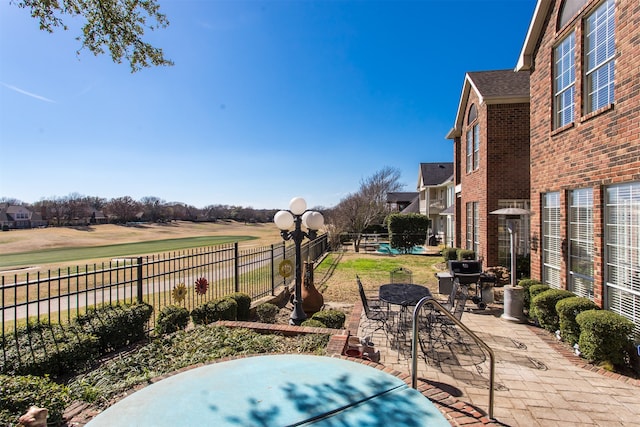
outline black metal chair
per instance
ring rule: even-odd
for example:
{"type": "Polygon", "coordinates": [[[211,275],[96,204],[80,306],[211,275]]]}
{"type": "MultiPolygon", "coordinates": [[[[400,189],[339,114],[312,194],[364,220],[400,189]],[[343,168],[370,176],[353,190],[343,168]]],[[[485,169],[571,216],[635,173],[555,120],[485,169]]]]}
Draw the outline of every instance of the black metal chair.
{"type": "Polygon", "coordinates": [[[365,292],[359,276],[356,276],[358,288],[366,319],[365,324],[362,328],[362,331],[365,336],[380,330],[384,331],[388,341],[387,333],[390,328],[390,325],[393,319],[393,315],[389,307],[385,302],[378,299],[368,298],[365,292]]]}
{"type": "MultiPolygon", "coordinates": [[[[447,316],[434,307],[424,306],[418,316],[419,328],[418,339],[421,350],[427,360],[439,367],[441,363],[449,363],[461,365],[478,365],[486,359],[486,355],[474,342],[472,338],[461,332],[460,328],[447,316]]],[[[468,285],[462,285],[455,281],[451,294],[453,305],[445,307],[456,320],[461,321],[468,298],[468,285]]]]}
{"type": "Polygon", "coordinates": [[[390,282],[393,283],[409,283],[407,284],[413,283],[412,278],[412,274],[411,270],[409,270],[403,267],[399,267],[391,271],[390,276],[390,282]]]}

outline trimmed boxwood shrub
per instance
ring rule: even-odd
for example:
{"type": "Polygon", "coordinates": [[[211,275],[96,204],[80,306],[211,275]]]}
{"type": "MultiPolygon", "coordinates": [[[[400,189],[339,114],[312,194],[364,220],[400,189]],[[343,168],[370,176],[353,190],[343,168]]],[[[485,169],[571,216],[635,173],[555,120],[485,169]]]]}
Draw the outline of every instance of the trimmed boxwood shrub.
{"type": "Polygon", "coordinates": [[[460,260],[474,260],[476,259],[476,255],[475,251],[468,249],[458,249],[457,252],[457,259],[460,260]]]}
{"type": "Polygon", "coordinates": [[[4,357],[0,359],[0,373],[15,375],[48,375],[55,377],[74,372],[98,357],[99,353],[99,345],[97,337],[71,325],[62,326],[58,324],[31,323],[16,332],[5,337],[4,350],[4,357]]]}
{"type": "Polygon", "coordinates": [[[542,282],[536,279],[525,278],[518,281],[518,286],[523,287],[524,289],[524,307],[526,311],[529,311],[530,307],[531,295],[530,297],[529,288],[533,285],[542,285],[542,282]]]}
{"type": "Polygon", "coordinates": [[[26,412],[32,406],[44,407],[48,409],[47,425],[58,425],[62,424],[64,410],[73,400],[67,387],[56,383],[45,377],[35,376],[16,376],[0,375],[0,425],[7,426],[17,425],[18,418],[26,412]]]}
{"type": "Polygon", "coordinates": [[[579,348],[583,356],[590,361],[595,362],[608,362],[618,366],[624,365],[629,359],[628,349],[631,347],[631,334],[635,325],[630,320],[616,313],[606,310],[588,310],[580,313],[576,316],[576,321],[580,328],[579,348]]]}
{"type": "Polygon", "coordinates": [[[313,314],[312,318],[319,321],[324,324],[327,328],[338,329],[342,329],[346,320],[346,316],[344,312],[337,310],[323,310],[313,314]]]}
{"type": "Polygon", "coordinates": [[[235,299],[225,297],[210,301],[192,310],[191,315],[194,324],[208,324],[220,320],[237,320],[237,313],[238,305],[235,299]]]}
{"type": "Polygon", "coordinates": [[[556,304],[562,299],[576,296],[572,292],[562,289],[549,289],[533,297],[531,303],[532,304],[531,311],[532,315],[536,318],[542,327],[547,330],[554,332],[559,329],[559,321],[558,314],[556,311],[556,304]]]}
{"type": "Polygon", "coordinates": [[[533,298],[541,293],[551,289],[549,285],[543,284],[534,284],[529,286],[529,300],[528,298],[529,304],[528,309],[530,317],[532,317],[535,321],[535,318],[532,313],[532,306],[531,302],[533,298]]]}
{"type": "Polygon", "coordinates": [[[327,326],[319,320],[311,318],[307,319],[301,323],[301,326],[314,327],[326,328],[327,326]]]}
{"type": "Polygon", "coordinates": [[[231,298],[235,300],[237,304],[237,320],[242,321],[248,321],[250,318],[251,302],[251,298],[248,294],[237,292],[227,296],[226,298],[231,298]]]}
{"type": "Polygon", "coordinates": [[[556,305],[556,311],[558,315],[560,332],[562,339],[572,345],[578,342],[580,334],[580,328],[576,320],[576,316],[581,312],[598,308],[594,302],[587,298],[575,296],[560,300],[556,305]]]}
{"type": "Polygon", "coordinates": [[[174,305],[170,305],[161,309],[156,322],[156,332],[159,334],[166,334],[175,332],[179,330],[184,330],[188,325],[190,317],[189,311],[183,307],[174,305]]]}
{"type": "Polygon", "coordinates": [[[445,262],[446,262],[450,260],[457,260],[457,254],[458,248],[452,247],[446,247],[442,249],[441,253],[443,257],[445,262]]]}
{"type": "Polygon", "coordinates": [[[86,331],[98,337],[100,346],[100,351],[104,353],[118,349],[146,338],[147,324],[153,312],[153,307],[145,303],[130,304],[106,305],[99,308],[89,309],[86,314],[78,316],[74,321],[74,324],[78,325],[86,331]]]}
{"type": "Polygon", "coordinates": [[[279,307],[271,303],[264,303],[256,306],[256,314],[259,322],[264,323],[269,323],[273,324],[276,320],[276,317],[279,311],[279,307]]]}

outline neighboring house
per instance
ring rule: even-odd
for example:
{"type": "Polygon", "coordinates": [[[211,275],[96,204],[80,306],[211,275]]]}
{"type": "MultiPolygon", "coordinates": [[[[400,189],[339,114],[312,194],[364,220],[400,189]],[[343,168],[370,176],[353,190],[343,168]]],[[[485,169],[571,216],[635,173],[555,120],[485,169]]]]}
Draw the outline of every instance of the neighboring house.
{"type": "MultiPolygon", "coordinates": [[[[490,213],[501,208],[510,207],[529,208],[529,73],[517,73],[512,70],[492,71],[472,72],[466,73],[454,126],[446,137],[454,141],[455,231],[454,246],[474,250],[485,267],[500,265],[510,266],[510,254],[509,237],[504,218],[490,213]]],[[[522,257],[529,252],[528,236],[528,220],[522,221],[519,235],[521,240],[516,253],[522,257]]]]}
{"type": "Polygon", "coordinates": [[[0,229],[24,229],[40,227],[47,225],[47,221],[44,221],[39,213],[35,213],[23,206],[11,205],[7,203],[0,203],[0,229]]]}
{"type": "MultiPolygon", "coordinates": [[[[451,243],[453,235],[453,215],[448,215],[444,213],[446,209],[453,205],[454,200],[453,193],[454,186],[453,177],[454,166],[452,162],[446,162],[442,163],[421,163],[419,173],[417,186],[419,203],[419,213],[428,216],[431,221],[431,229],[430,236],[435,236],[439,242],[451,243]]],[[[429,244],[437,244],[435,240],[430,238],[429,244]]]]}
{"type": "Polygon", "coordinates": [[[386,202],[390,212],[397,213],[401,212],[411,205],[418,197],[418,193],[414,192],[387,192],[387,200],[386,202]]]}
{"type": "Polygon", "coordinates": [[[640,8],[637,0],[572,0],[560,1],[538,0],[516,70],[530,75],[531,111],[531,230],[532,240],[531,275],[554,288],[566,288],[632,320],[640,337],[640,8]]]}

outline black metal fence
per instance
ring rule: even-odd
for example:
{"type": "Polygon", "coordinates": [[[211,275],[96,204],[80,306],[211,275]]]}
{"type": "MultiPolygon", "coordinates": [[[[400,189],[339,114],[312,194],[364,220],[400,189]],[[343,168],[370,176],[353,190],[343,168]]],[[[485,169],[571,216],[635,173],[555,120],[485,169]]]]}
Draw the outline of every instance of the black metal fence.
{"type": "MultiPolygon", "coordinates": [[[[281,260],[295,258],[294,246],[283,243],[264,247],[242,249],[235,243],[141,257],[122,258],[103,263],[54,270],[16,273],[1,276],[0,283],[1,312],[0,317],[2,339],[8,333],[14,332],[28,320],[50,323],[66,323],[89,308],[107,304],[143,302],[153,305],[156,315],[165,305],[178,304],[190,310],[208,301],[236,292],[244,292],[254,299],[274,294],[277,287],[290,284],[294,277],[283,278],[277,271],[281,260]],[[196,292],[195,281],[202,277],[208,281],[208,289],[203,293],[196,292]],[[182,297],[176,291],[183,283],[185,290],[182,297]]],[[[327,236],[323,235],[302,245],[302,260],[317,261],[327,250],[327,236]]]]}

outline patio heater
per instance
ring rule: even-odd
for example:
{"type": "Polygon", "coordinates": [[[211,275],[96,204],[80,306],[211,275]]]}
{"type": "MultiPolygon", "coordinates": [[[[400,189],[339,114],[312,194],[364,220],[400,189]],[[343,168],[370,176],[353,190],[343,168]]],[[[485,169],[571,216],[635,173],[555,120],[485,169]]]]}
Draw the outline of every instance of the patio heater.
{"type": "Polygon", "coordinates": [[[504,312],[501,317],[503,319],[520,323],[526,320],[523,313],[524,299],[524,289],[517,285],[515,240],[519,224],[521,217],[532,214],[529,210],[520,208],[503,208],[490,212],[490,214],[499,215],[505,217],[507,229],[509,233],[510,243],[510,285],[504,287],[504,312]]]}
{"type": "Polygon", "coordinates": [[[306,201],[301,197],[294,197],[290,202],[289,209],[278,211],[274,216],[274,222],[281,231],[281,235],[284,241],[293,240],[295,247],[295,290],[293,303],[294,307],[291,314],[289,323],[292,325],[299,325],[306,319],[306,315],[303,309],[302,302],[302,274],[301,243],[305,237],[311,240],[315,239],[317,235],[317,230],[322,227],[324,223],[324,219],[321,213],[316,211],[306,209],[306,201]],[[302,230],[302,224],[307,230],[306,232],[302,230]]]}

